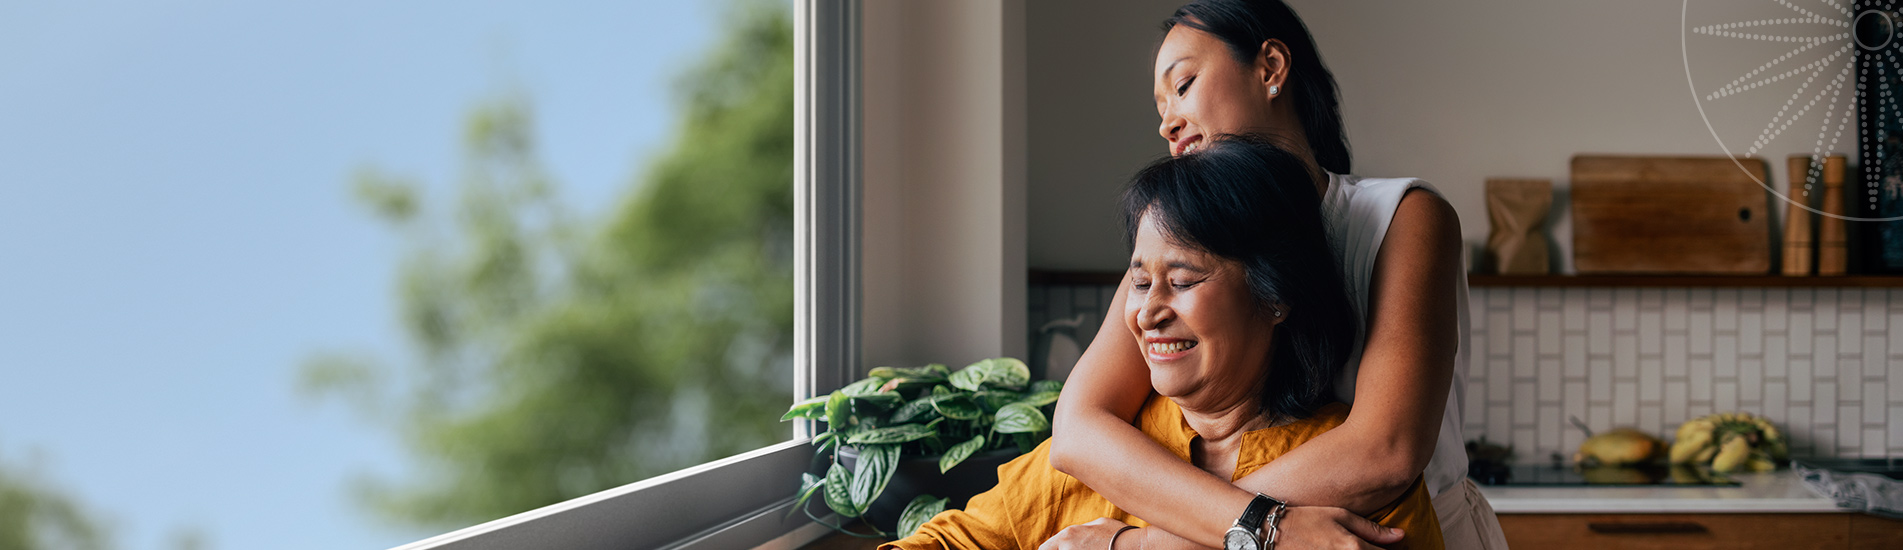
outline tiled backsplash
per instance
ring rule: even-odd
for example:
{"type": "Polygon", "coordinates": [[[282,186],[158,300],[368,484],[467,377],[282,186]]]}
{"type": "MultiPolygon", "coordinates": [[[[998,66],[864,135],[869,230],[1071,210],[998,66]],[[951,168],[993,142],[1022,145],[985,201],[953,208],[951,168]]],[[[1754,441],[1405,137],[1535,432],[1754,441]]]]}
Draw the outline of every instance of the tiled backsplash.
{"type": "MultiPolygon", "coordinates": [[[[1742,410],[1767,416],[1791,434],[1793,455],[1860,457],[1903,456],[1903,289],[1809,288],[1574,288],[1480,287],[1471,288],[1472,356],[1465,409],[1466,435],[1512,444],[1522,461],[1542,461],[1555,451],[1569,456],[1585,436],[1567,420],[1575,416],[1595,430],[1629,425],[1669,438],[1681,421],[1712,412],[1742,410]]],[[[1037,330],[1052,320],[1085,317],[1074,333],[1078,346],[1088,345],[1114,292],[1114,285],[1031,285],[1028,297],[1034,369],[1067,372],[1069,364],[1047,365],[1048,337],[1037,330]]]]}

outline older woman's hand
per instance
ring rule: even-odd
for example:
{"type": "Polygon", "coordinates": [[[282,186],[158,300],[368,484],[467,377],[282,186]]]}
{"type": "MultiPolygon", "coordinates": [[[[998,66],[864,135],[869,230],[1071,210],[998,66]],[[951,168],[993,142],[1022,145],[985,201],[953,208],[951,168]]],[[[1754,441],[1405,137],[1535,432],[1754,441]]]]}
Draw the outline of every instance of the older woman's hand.
{"type": "Polygon", "coordinates": [[[1129,549],[1139,549],[1143,547],[1137,538],[1140,530],[1124,533],[1119,538],[1118,533],[1128,525],[1122,522],[1108,518],[1100,518],[1089,522],[1068,527],[1049,539],[1039,546],[1039,550],[1102,550],[1110,547],[1113,537],[1118,544],[1116,548],[1129,549]]]}

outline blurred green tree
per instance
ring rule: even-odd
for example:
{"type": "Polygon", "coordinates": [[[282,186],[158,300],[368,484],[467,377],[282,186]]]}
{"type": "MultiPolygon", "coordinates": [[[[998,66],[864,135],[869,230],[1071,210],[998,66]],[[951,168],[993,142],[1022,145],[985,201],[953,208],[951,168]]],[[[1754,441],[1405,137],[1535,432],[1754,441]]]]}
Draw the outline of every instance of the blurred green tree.
{"type": "Polygon", "coordinates": [[[464,137],[466,163],[453,208],[438,212],[414,182],[369,169],[354,178],[355,195],[409,243],[397,281],[403,324],[417,354],[396,369],[373,357],[338,353],[317,354],[302,367],[304,390],[342,398],[368,418],[392,426],[419,461],[418,477],[400,482],[374,478],[358,480],[361,493],[376,513],[402,523],[434,527],[467,525],[547,505],[790,438],[790,427],[777,421],[792,393],[793,63],[791,18],[784,3],[755,1],[732,3],[720,43],[677,83],[679,120],[670,145],[640,174],[630,194],[602,220],[583,219],[563,209],[537,157],[529,102],[517,94],[482,104],[469,116],[464,137]]]}
{"type": "Polygon", "coordinates": [[[98,550],[109,547],[105,530],[73,500],[41,480],[32,468],[0,463],[0,550],[98,550]]]}

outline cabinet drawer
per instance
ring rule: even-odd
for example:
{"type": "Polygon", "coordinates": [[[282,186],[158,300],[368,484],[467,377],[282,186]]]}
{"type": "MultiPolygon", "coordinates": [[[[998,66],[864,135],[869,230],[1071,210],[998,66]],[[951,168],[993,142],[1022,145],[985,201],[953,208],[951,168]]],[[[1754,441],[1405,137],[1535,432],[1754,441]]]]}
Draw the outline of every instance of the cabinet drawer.
{"type": "Polygon", "coordinates": [[[1853,514],[1851,520],[1851,550],[1890,550],[1903,549],[1903,521],[1889,519],[1863,514],[1853,514]]]}
{"type": "Polygon", "coordinates": [[[1841,550],[1850,548],[1851,514],[1821,513],[1817,514],[1502,514],[1499,520],[1510,547],[1528,549],[1593,549],[1616,548],[1645,549],[1820,549],[1841,550]]]}

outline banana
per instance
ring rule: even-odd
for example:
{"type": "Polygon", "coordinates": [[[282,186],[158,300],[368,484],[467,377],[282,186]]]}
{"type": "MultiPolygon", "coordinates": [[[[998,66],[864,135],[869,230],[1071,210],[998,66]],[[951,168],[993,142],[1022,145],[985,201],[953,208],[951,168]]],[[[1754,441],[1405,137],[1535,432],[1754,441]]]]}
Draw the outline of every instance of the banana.
{"type": "Polygon", "coordinates": [[[1749,470],[1755,472],[1769,472],[1776,469],[1777,463],[1769,457],[1761,455],[1756,455],[1751,458],[1746,465],[1749,470]]]}
{"type": "Polygon", "coordinates": [[[1775,468],[1778,460],[1784,459],[1788,446],[1783,435],[1769,419],[1742,412],[1720,412],[1683,422],[1677,432],[1677,437],[1670,450],[1670,459],[1673,464],[1710,464],[1714,471],[1725,472],[1745,468],[1754,471],[1768,471],[1775,468]]]}
{"type": "Polygon", "coordinates": [[[1716,427],[1713,423],[1703,418],[1686,421],[1679,428],[1675,436],[1677,439],[1682,440],[1694,434],[1701,432],[1709,434],[1716,427]]]}
{"type": "Polygon", "coordinates": [[[1670,452],[1670,462],[1676,464],[1684,464],[1690,462],[1695,455],[1709,445],[1714,433],[1709,429],[1688,431],[1684,428],[1693,427],[1691,423],[1687,423],[1685,427],[1681,427],[1677,439],[1672,446],[1670,452]]]}
{"type": "Polygon", "coordinates": [[[1692,463],[1701,464],[1710,463],[1720,450],[1719,446],[1705,446],[1693,457],[1692,463]]]}
{"type": "Polygon", "coordinates": [[[1720,446],[1720,450],[1712,461],[1712,471],[1722,473],[1731,472],[1744,463],[1751,455],[1751,448],[1749,440],[1744,436],[1734,433],[1726,437],[1720,446]]]}

